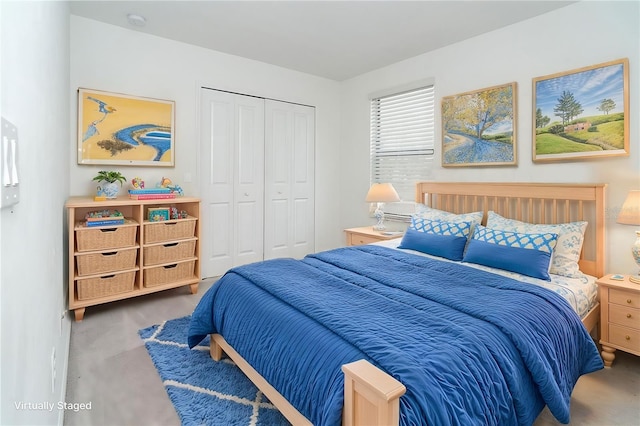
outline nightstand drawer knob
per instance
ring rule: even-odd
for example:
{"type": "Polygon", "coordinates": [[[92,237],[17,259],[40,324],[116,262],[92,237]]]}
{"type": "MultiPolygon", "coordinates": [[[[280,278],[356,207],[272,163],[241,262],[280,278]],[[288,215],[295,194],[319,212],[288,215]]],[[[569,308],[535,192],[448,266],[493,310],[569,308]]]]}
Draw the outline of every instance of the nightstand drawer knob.
{"type": "Polygon", "coordinates": [[[625,340],[629,341],[631,339],[629,335],[625,335],[625,340]]]}
{"type": "Polygon", "coordinates": [[[631,299],[627,299],[627,303],[630,304],[632,303],[632,300],[631,299]]]}
{"type": "Polygon", "coordinates": [[[627,313],[626,317],[629,318],[631,318],[633,316],[629,313],[627,313]]]}

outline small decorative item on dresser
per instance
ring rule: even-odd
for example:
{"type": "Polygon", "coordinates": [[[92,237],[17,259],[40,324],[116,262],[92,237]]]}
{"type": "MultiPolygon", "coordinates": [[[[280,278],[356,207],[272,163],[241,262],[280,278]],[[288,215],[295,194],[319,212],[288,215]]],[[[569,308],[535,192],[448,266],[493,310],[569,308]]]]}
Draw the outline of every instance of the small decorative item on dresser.
{"type": "MultiPolygon", "coordinates": [[[[617,219],[617,223],[631,225],[640,225],[640,190],[631,190],[624,202],[617,219]]],[[[637,265],[640,267],[640,230],[636,230],[636,240],[631,249],[632,255],[637,265]]],[[[640,284],[640,274],[639,274],[629,276],[629,280],[637,284],[640,284]]]]}
{"type": "Polygon", "coordinates": [[[98,189],[97,197],[105,196],[108,199],[113,199],[117,198],[119,190],[117,183],[120,183],[120,188],[126,179],[120,172],[114,171],[105,171],[103,170],[98,172],[98,173],[92,180],[100,183],[104,182],[98,189]]]}
{"type": "Polygon", "coordinates": [[[170,220],[170,209],[167,207],[163,207],[159,208],[148,208],[148,220],[152,222],[163,221],[170,220]]]}
{"type": "Polygon", "coordinates": [[[138,177],[136,177],[132,179],[131,183],[133,188],[136,189],[143,189],[145,188],[145,184],[144,181],[140,178],[138,177]]]}
{"type": "Polygon", "coordinates": [[[86,226],[90,227],[97,226],[106,226],[121,225],[125,222],[123,214],[117,210],[111,211],[107,209],[106,210],[89,212],[85,216],[86,226]]]}
{"type": "Polygon", "coordinates": [[[622,280],[617,279],[617,275],[607,275],[597,280],[600,299],[600,342],[602,346],[601,354],[606,367],[611,367],[615,358],[615,351],[620,350],[640,356],[640,286],[633,283],[626,277],[622,280]]]}

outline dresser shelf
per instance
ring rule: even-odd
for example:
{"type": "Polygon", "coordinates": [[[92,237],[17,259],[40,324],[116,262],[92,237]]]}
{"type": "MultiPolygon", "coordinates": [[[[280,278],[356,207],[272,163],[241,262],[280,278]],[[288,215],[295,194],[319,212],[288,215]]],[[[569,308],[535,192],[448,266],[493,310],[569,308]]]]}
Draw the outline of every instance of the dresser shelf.
{"type": "Polygon", "coordinates": [[[192,294],[197,293],[200,275],[200,199],[191,197],[181,197],[173,199],[133,200],[126,197],[96,202],[90,197],[70,197],[66,204],[68,219],[69,281],[69,309],[74,311],[75,321],[82,321],[87,307],[116,301],[189,285],[192,294]],[[103,210],[119,210],[126,219],[124,224],[95,227],[85,227],[84,220],[86,213],[103,210]],[[149,208],[174,207],[180,212],[186,212],[188,217],[160,222],[147,221],[149,208]],[[149,260],[145,261],[145,253],[149,260]]]}

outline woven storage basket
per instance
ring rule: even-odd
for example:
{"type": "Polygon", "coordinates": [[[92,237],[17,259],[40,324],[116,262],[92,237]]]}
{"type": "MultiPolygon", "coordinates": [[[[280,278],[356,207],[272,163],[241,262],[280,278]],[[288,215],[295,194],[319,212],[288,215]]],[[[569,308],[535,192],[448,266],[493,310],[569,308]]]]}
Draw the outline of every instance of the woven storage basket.
{"type": "MultiPolygon", "coordinates": [[[[137,226],[123,226],[118,226],[103,228],[76,227],[76,231],[77,251],[93,251],[134,246],[136,241],[136,236],[137,226]]],[[[126,224],[134,224],[135,222],[127,220],[126,224]]]]}
{"type": "Polygon", "coordinates": [[[89,275],[94,275],[106,272],[113,272],[132,269],[136,266],[137,248],[131,248],[129,249],[123,249],[116,251],[85,254],[79,253],[76,258],[78,275],[82,276],[89,275]]]}
{"type": "Polygon", "coordinates": [[[196,218],[189,218],[188,219],[184,219],[165,222],[151,223],[145,224],[144,231],[144,238],[146,244],[151,243],[175,240],[190,238],[194,236],[195,232],[196,218]]]}
{"type": "Polygon", "coordinates": [[[190,240],[188,241],[183,241],[146,247],[144,249],[144,264],[145,266],[177,261],[194,257],[196,242],[195,240],[190,240]]]}
{"type": "Polygon", "coordinates": [[[151,287],[179,281],[191,278],[193,277],[195,264],[195,260],[183,262],[174,264],[161,266],[150,268],[144,270],[144,287],[151,287]]]}
{"type": "Polygon", "coordinates": [[[125,292],[133,291],[136,271],[126,272],[106,275],[101,277],[96,277],[77,280],[78,300],[84,300],[97,298],[125,292]]]}

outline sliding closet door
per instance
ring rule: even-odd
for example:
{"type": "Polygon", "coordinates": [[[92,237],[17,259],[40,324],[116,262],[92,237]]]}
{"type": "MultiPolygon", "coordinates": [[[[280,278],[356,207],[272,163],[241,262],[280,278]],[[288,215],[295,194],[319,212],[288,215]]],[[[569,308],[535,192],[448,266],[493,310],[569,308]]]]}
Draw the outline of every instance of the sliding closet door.
{"type": "Polygon", "coordinates": [[[270,100],[265,100],[265,208],[264,255],[265,259],[284,257],[300,258],[309,253],[314,252],[314,234],[315,230],[314,209],[314,173],[315,109],[311,107],[270,100]]]}
{"type": "Polygon", "coordinates": [[[200,168],[202,190],[201,253],[201,267],[203,277],[223,275],[230,267],[263,260],[264,183],[264,99],[201,88],[201,135],[200,168]]]}

